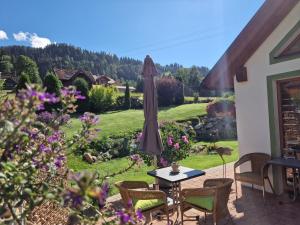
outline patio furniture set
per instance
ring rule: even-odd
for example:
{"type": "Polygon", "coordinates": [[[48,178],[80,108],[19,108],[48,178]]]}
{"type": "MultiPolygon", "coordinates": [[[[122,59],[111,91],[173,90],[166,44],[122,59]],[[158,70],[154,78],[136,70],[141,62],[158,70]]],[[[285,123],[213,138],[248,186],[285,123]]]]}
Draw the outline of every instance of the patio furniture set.
{"type": "MultiPolygon", "coordinates": [[[[178,173],[173,173],[171,167],[162,168],[147,172],[147,174],[156,178],[156,180],[162,180],[170,184],[170,189],[166,191],[160,188],[158,184],[154,184],[152,189],[145,181],[122,181],[115,184],[119,190],[125,207],[134,207],[134,209],[140,209],[147,219],[151,221],[153,212],[162,211],[166,216],[167,224],[170,224],[170,213],[177,215],[173,224],[179,224],[179,215],[181,215],[181,224],[184,224],[184,221],[195,221],[199,220],[199,216],[192,218],[184,213],[192,208],[204,212],[205,218],[205,222],[207,213],[212,214],[213,223],[216,224],[222,219],[230,215],[227,205],[233,181],[233,179],[227,178],[205,179],[203,187],[195,188],[189,188],[181,189],[181,182],[205,175],[204,171],[189,168],[180,166],[178,173]],[[132,205],[127,203],[132,201],[132,205]]],[[[275,195],[274,189],[268,176],[268,170],[270,166],[279,166],[289,168],[293,168],[294,173],[293,186],[293,201],[296,199],[298,191],[297,187],[298,175],[297,171],[300,169],[300,161],[296,159],[277,158],[273,159],[268,155],[263,153],[253,153],[242,156],[234,165],[234,178],[237,191],[237,181],[248,183],[254,185],[261,186],[263,191],[263,196],[265,199],[265,180],[268,184],[275,195]],[[248,162],[251,164],[251,171],[237,173],[237,168],[241,165],[248,162]]],[[[236,200],[238,195],[236,190],[236,200]]]]}

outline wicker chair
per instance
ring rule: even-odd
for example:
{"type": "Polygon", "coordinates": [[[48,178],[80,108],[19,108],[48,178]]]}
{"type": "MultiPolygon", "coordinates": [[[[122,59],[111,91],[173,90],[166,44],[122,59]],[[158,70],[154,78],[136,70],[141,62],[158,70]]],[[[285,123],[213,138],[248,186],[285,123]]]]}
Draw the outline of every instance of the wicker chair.
{"type": "Polygon", "coordinates": [[[152,219],[151,213],[154,211],[160,210],[164,211],[167,217],[167,224],[169,224],[169,214],[167,197],[165,193],[161,191],[157,190],[151,190],[146,182],[140,181],[123,181],[115,183],[115,186],[118,188],[122,198],[123,203],[125,208],[129,206],[128,202],[132,201],[134,209],[140,209],[147,218],[148,214],[152,219]]]}
{"type": "Polygon", "coordinates": [[[220,220],[230,214],[227,205],[229,198],[233,181],[233,179],[227,178],[219,178],[217,179],[207,179],[204,183],[203,188],[187,189],[183,189],[180,196],[181,198],[181,202],[180,206],[181,210],[181,215],[182,225],[184,222],[184,212],[192,208],[194,208],[205,213],[205,221],[206,219],[206,213],[212,213],[214,225],[216,225],[220,220]]]}
{"type": "Polygon", "coordinates": [[[268,171],[264,170],[264,168],[266,164],[271,158],[271,156],[267,154],[263,153],[252,153],[242,156],[234,165],[234,174],[236,193],[236,200],[237,198],[237,181],[248,183],[252,184],[252,189],[254,185],[263,186],[263,198],[265,195],[265,188],[264,181],[266,178],[272,188],[271,183],[267,175],[268,171]],[[251,171],[239,173],[236,172],[236,168],[243,164],[247,162],[251,162],[251,171]]]}

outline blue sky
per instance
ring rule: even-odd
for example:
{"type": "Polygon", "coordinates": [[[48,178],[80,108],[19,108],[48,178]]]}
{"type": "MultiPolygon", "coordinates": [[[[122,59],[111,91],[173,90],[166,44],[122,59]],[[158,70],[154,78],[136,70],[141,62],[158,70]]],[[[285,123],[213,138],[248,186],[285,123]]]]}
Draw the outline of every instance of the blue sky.
{"type": "Polygon", "coordinates": [[[0,46],[20,44],[37,47],[41,47],[53,42],[70,44],[94,51],[104,51],[114,53],[120,56],[127,56],[138,59],[142,59],[149,53],[155,61],[163,65],[176,62],[185,66],[195,65],[212,67],[218,59],[262,4],[264,0],[50,0],[46,1],[36,0],[1,0],[0,15],[0,46]]]}

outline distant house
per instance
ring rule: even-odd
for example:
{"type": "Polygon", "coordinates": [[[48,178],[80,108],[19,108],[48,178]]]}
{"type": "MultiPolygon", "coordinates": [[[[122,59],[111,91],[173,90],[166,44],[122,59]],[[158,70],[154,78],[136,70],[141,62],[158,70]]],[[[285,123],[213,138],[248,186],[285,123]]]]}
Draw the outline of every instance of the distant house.
{"type": "MultiPolygon", "coordinates": [[[[267,0],[211,70],[202,83],[202,87],[207,89],[218,90],[234,89],[235,93],[237,125],[240,156],[254,152],[266,153],[274,157],[289,156],[293,149],[299,148],[300,144],[300,33],[300,0],[267,0]]],[[[291,188],[288,182],[292,173],[278,168],[273,168],[273,184],[278,191],[291,188]]],[[[249,164],[242,167],[242,172],[249,171],[249,164]]]]}
{"type": "Polygon", "coordinates": [[[54,72],[57,76],[62,82],[64,86],[68,86],[73,84],[74,80],[77,78],[82,78],[88,82],[89,87],[93,87],[91,86],[96,83],[96,78],[92,73],[82,70],[74,70],[60,69],[56,69],[55,67],[54,72]]]}
{"type": "MultiPolygon", "coordinates": [[[[125,92],[126,88],[126,86],[116,85],[118,86],[114,86],[121,92],[125,92]]],[[[133,87],[129,87],[130,92],[137,90],[133,87]]]]}
{"type": "Polygon", "coordinates": [[[105,75],[98,75],[100,76],[94,75],[96,78],[95,77],[96,81],[96,84],[100,85],[109,86],[113,85],[117,82],[115,80],[105,75]]]}
{"type": "Polygon", "coordinates": [[[4,90],[13,90],[16,86],[18,82],[18,77],[16,75],[9,73],[11,74],[5,74],[0,72],[0,79],[4,79],[5,81],[4,80],[4,84],[3,86],[4,90]]]}

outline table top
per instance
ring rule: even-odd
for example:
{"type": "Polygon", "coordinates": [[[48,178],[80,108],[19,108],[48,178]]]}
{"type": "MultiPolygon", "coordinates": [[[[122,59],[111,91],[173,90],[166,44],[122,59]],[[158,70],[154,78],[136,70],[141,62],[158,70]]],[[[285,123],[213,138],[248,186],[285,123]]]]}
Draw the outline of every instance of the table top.
{"type": "Polygon", "coordinates": [[[290,168],[300,168],[300,160],[294,159],[277,158],[275,158],[273,159],[268,161],[267,164],[274,165],[282,166],[290,168]]]}
{"type": "Polygon", "coordinates": [[[186,167],[180,166],[179,167],[179,173],[177,174],[172,174],[171,171],[172,171],[171,167],[167,167],[150,171],[147,172],[148,175],[164,180],[172,183],[177,182],[185,181],[186,180],[205,175],[205,172],[201,170],[198,170],[186,167]]]}

